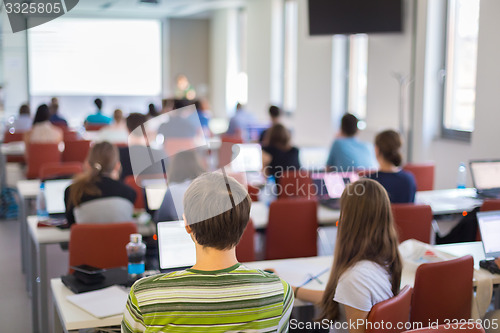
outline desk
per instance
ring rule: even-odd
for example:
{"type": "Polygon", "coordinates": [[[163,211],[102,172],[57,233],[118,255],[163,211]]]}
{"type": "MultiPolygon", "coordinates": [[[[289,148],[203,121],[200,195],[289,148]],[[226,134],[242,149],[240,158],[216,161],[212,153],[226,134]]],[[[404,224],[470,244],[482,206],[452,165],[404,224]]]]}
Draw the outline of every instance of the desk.
{"type": "MultiPolygon", "coordinates": [[[[61,324],[59,332],[63,330],[67,332],[74,329],[119,325],[121,321],[121,316],[116,316],[103,319],[97,319],[81,309],[68,302],[65,297],[73,293],[61,283],[60,278],[50,280],[53,294],[55,311],[58,317],[54,318],[61,324]]],[[[278,275],[293,285],[298,285],[306,279],[308,273],[317,273],[331,266],[333,260],[333,256],[325,256],[321,257],[315,257],[260,261],[247,263],[243,264],[248,267],[260,269],[271,268],[275,269],[278,275]]],[[[459,255],[472,254],[474,257],[476,268],[480,259],[484,258],[481,242],[474,242],[470,243],[466,243],[436,246],[435,248],[454,255],[459,255]]],[[[404,262],[401,286],[409,285],[413,286],[414,282],[415,272],[405,260],[404,262]]],[[[322,282],[321,284],[314,280],[307,284],[307,288],[318,290],[324,290],[329,276],[329,270],[318,277],[322,282]]],[[[483,269],[480,269],[474,273],[475,278],[479,274],[491,277],[492,283],[496,284],[500,283],[500,275],[494,275],[483,269]]],[[[306,303],[296,300],[293,307],[300,306],[306,303]]],[[[474,285],[478,284],[474,279],[474,285]]]]}
{"type": "MultiPolygon", "coordinates": [[[[250,217],[252,218],[255,229],[264,229],[267,227],[269,214],[269,207],[265,204],[261,202],[253,202],[251,206],[250,217]]],[[[318,204],[318,225],[335,225],[335,223],[340,217],[340,210],[333,210],[318,204]]]]}
{"type": "MultiPolygon", "coordinates": [[[[27,228],[26,220],[27,216],[35,213],[36,212],[28,211],[31,201],[36,199],[40,189],[40,180],[21,180],[17,182],[17,188],[20,198],[18,214],[18,218],[20,225],[20,235],[21,257],[21,265],[23,273],[28,272],[28,262],[27,258],[28,254],[28,242],[29,236],[27,228]]],[[[27,286],[28,292],[31,292],[28,281],[27,282],[27,286]]]]}
{"type": "MultiPolygon", "coordinates": [[[[39,326],[41,332],[48,332],[48,287],[49,289],[47,266],[47,254],[46,249],[47,245],[68,242],[70,238],[70,229],[61,229],[53,227],[37,227],[38,221],[36,216],[29,216],[27,220],[28,230],[29,234],[28,251],[29,270],[27,276],[32,292],[32,315],[34,332],[39,326]]],[[[144,225],[138,224],[138,230],[142,235],[149,236],[153,235],[156,231],[156,226],[152,223],[144,225]]]]}
{"type": "Polygon", "coordinates": [[[427,191],[419,191],[416,193],[415,202],[419,204],[425,204],[430,205],[434,215],[440,215],[461,213],[464,211],[472,211],[473,209],[482,205],[483,200],[475,198],[476,194],[476,190],[473,188],[467,188],[465,189],[451,189],[427,191]]]}

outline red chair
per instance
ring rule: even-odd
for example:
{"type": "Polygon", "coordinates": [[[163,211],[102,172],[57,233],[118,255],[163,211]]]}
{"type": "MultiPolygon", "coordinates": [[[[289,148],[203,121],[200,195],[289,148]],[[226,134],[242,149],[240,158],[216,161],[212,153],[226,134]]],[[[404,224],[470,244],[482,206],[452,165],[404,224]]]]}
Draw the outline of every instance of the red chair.
{"type": "Polygon", "coordinates": [[[85,140],[77,140],[73,141],[64,141],[65,148],[62,154],[62,160],[65,162],[77,162],[84,163],[88,155],[91,145],[91,141],[85,140]]]}
{"type": "Polygon", "coordinates": [[[431,207],[427,205],[407,204],[392,204],[391,206],[397,231],[399,236],[399,242],[402,242],[408,239],[415,239],[426,243],[430,243],[433,217],[431,207]]]}
{"type": "Polygon", "coordinates": [[[40,172],[40,179],[44,180],[45,179],[53,178],[58,177],[66,177],[70,178],[79,173],[83,172],[83,167],[82,163],[76,162],[69,162],[65,163],[46,163],[42,165],[40,172]]]}
{"type": "Polygon", "coordinates": [[[314,200],[310,200],[302,198],[278,200],[271,203],[269,210],[268,226],[266,232],[266,243],[265,256],[266,260],[316,256],[317,254],[317,231],[318,227],[317,212],[317,202],[314,200]]]}
{"type": "Polygon", "coordinates": [[[74,141],[78,140],[78,133],[74,131],[65,130],[63,133],[63,139],[65,142],[68,141],[74,141]]]}
{"type": "Polygon", "coordinates": [[[432,163],[426,163],[424,164],[406,164],[403,168],[404,170],[409,172],[414,175],[417,187],[417,191],[426,191],[434,189],[434,181],[435,165],[432,163]]]}
{"type": "Polygon", "coordinates": [[[136,193],[136,199],[134,203],[134,208],[137,209],[145,209],[145,205],[144,194],[143,189],[139,186],[137,184],[135,180],[133,175],[130,175],[126,177],[125,176],[124,183],[134,189],[136,193]]]}
{"type": "MultiPolygon", "coordinates": [[[[24,141],[24,133],[22,132],[18,132],[10,133],[7,129],[4,134],[3,143],[18,142],[24,141]]],[[[25,157],[23,156],[11,156],[7,155],[6,157],[6,161],[10,163],[24,163],[25,161],[25,157]]]]}
{"type": "MultiPolygon", "coordinates": [[[[94,266],[100,268],[111,268],[125,266],[128,264],[128,259],[125,246],[130,240],[130,234],[137,233],[137,227],[135,223],[90,224],[75,224],[71,227],[69,247],[69,266],[75,266],[84,264],[94,266]]],[[[72,268],[69,273],[73,273],[72,268]]]]}
{"type": "Polygon", "coordinates": [[[232,161],[233,151],[232,149],[235,144],[241,144],[244,142],[241,138],[229,136],[222,136],[221,139],[221,146],[219,147],[218,154],[218,166],[219,168],[223,167],[227,165],[232,161]]]}
{"type": "Polygon", "coordinates": [[[312,180],[307,171],[301,170],[296,170],[292,172],[288,172],[284,174],[279,178],[277,180],[279,190],[278,197],[279,199],[283,199],[299,197],[311,199],[315,198],[317,192],[311,193],[313,189],[313,185],[312,180]]]}
{"type": "Polygon", "coordinates": [[[484,329],[476,325],[472,324],[456,324],[444,325],[440,325],[436,327],[429,327],[407,331],[405,332],[418,333],[440,333],[457,332],[480,333],[485,333],[484,329]]]}
{"type": "Polygon", "coordinates": [[[240,241],[236,247],[236,256],[239,262],[250,262],[256,260],[255,251],[255,229],[253,225],[253,221],[250,219],[244,232],[240,240],[240,241]]]}
{"type": "Polygon", "coordinates": [[[444,261],[433,263],[425,263],[419,266],[416,272],[415,278],[410,317],[411,321],[425,324],[426,326],[430,322],[445,324],[445,320],[466,320],[470,319],[473,288],[473,257],[469,255],[457,259],[444,261]]]}
{"type": "Polygon", "coordinates": [[[257,187],[252,185],[247,185],[248,191],[249,194],[252,201],[253,202],[255,202],[259,200],[258,195],[260,191],[261,190],[257,187]]]}
{"type": "Polygon", "coordinates": [[[409,321],[410,309],[412,294],[412,288],[406,285],[399,293],[399,294],[387,300],[380,302],[373,306],[368,315],[367,319],[368,323],[365,331],[366,333],[387,332],[399,333],[404,331],[406,327],[398,328],[398,323],[406,323],[409,321]],[[386,323],[384,327],[376,326],[382,322],[386,323]],[[392,329],[388,329],[387,323],[392,323],[392,329]],[[372,326],[369,326],[371,322],[372,326]]]}
{"type": "Polygon", "coordinates": [[[49,163],[61,163],[61,153],[57,143],[43,144],[32,143],[27,146],[27,170],[26,177],[29,179],[40,178],[40,172],[44,164],[49,163]]]}
{"type": "Polygon", "coordinates": [[[103,123],[101,124],[85,124],[85,127],[86,131],[97,131],[106,126],[108,126],[108,124],[103,123]]]}

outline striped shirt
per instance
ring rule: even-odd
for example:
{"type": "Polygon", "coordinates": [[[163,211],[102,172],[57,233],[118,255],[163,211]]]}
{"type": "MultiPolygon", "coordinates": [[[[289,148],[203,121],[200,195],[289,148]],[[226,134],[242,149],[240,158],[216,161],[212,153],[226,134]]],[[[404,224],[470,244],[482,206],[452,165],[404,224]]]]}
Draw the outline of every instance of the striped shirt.
{"type": "Polygon", "coordinates": [[[131,289],[122,321],[122,332],[263,332],[288,332],[289,326],[288,322],[293,305],[293,293],[289,284],[273,274],[256,269],[250,269],[238,263],[226,269],[214,271],[203,271],[191,269],[143,278],[135,283],[131,289]]]}

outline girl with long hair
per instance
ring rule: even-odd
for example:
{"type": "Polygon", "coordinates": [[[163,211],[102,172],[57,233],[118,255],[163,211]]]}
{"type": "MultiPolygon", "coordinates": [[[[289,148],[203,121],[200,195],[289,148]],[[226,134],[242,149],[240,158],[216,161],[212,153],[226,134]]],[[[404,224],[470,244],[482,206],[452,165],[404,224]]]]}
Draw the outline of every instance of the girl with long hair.
{"type": "MultiPolygon", "coordinates": [[[[324,291],[320,291],[303,288],[293,287],[296,298],[315,303],[321,307],[321,319],[355,323],[366,318],[373,305],[397,295],[400,289],[402,266],[401,257],[398,250],[398,239],[393,220],[389,198],[384,188],[378,182],[368,179],[361,179],[347,186],[341,197],[341,214],[338,226],[333,264],[328,282],[324,291]]],[[[365,332],[365,326],[361,324],[348,331],[351,332],[365,332]]],[[[337,330],[333,332],[345,332],[337,330]]]]}
{"type": "Polygon", "coordinates": [[[118,150],[115,146],[108,142],[101,142],[94,145],[91,149],[84,166],[85,170],[82,174],[76,176],[73,183],[65,190],[66,217],[69,224],[75,223],[124,222],[132,221],[133,204],[136,198],[136,194],[133,189],[119,181],[120,165],[118,150]],[[106,209],[102,209],[104,204],[106,209]]]}

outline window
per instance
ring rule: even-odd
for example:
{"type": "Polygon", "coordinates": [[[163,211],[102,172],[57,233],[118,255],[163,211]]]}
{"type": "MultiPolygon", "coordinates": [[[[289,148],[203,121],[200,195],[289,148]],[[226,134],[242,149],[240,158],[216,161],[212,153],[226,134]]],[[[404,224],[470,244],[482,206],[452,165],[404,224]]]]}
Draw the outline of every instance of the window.
{"type": "Polygon", "coordinates": [[[283,57],[284,55],[283,68],[283,107],[285,111],[292,112],[296,109],[297,73],[297,50],[298,28],[298,6],[297,1],[291,0],[286,0],[284,8],[284,50],[283,57]]]}
{"type": "Polygon", "coordinates": [[[355,115],[360,119],[366,119],[367,83],[367,73],[368,51],[368,36],[365,34],[357,34],[349,36],[349,64],[348,96],[347,101],[347,110],[355,115]]]}
{"type": "Polygon", "coordinates": [[[448,0],[448,7],[447,38],[446,47],[444,101],[443,124],[443,137],[470,140],[470,134],[474,129],[476,89],[477,46],[478,38],[479,14],[480,0],[448,0]]]}

